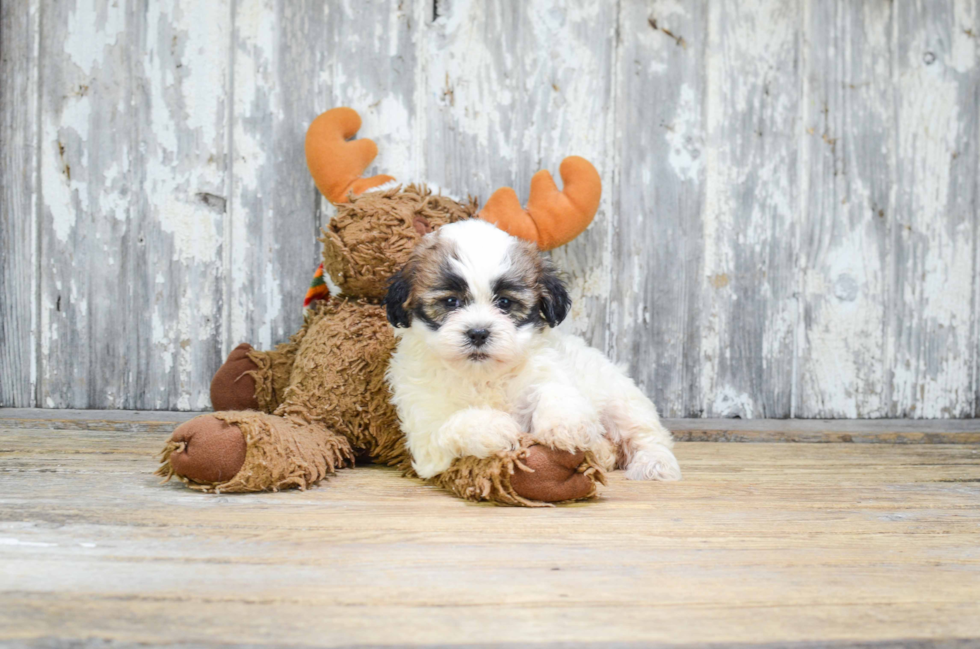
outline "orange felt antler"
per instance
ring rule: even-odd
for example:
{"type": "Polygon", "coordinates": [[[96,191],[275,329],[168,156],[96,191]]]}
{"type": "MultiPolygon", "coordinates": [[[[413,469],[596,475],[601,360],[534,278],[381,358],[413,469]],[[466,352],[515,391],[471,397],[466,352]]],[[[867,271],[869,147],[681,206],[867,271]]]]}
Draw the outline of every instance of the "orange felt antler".
{"type": "Polygon", "coordinates": [[[559,191],[550,173],[544,170],[538,171],[532,178],[527,209],[522,208],[514,190],[508,187],[502,188],[494,192],[478,215],[514,236],[534,242],[543,250],[549,250],[568,243],[584,231],[593,219],[598,208],[601,194],[601,180],[594,166],[583,158],[576,156],[564,158],[559,169],[564,186],[563,190],[559,191]]]}
{"type": "Polygon", "coordinates": [[[361,126],[361,119],[355,110],[345,107],[338,107],[321,114],[311,124],[306,134],[305,148],[308,167],[318,189],[333,203],[347,202],[350,191],[358,194],[395,179],[390,176],[382,175],[366,178],[359,177],[376,156],[378,151],[375,143],[369,139],[347,140],[355,135],[361,126]]]}

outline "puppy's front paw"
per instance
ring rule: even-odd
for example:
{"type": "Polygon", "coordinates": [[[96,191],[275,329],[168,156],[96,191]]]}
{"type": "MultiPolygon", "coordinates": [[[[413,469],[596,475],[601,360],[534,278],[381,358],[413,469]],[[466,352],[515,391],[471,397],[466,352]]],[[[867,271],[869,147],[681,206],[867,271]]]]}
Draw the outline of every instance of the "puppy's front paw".
{"type": "Polygon", "coordinates": [[[597,411],[579,397],[564,398],[556,394],[542,397],[531,417],[531,436],[535,441],[553,448],[571,452],[596,448],[602,442],[604,430],[597,411]]]}
{"type": "Polygon", "coordinates": [[[520,446],[521,430],[516,421],[507,413],[488,409],[473,409],[456,419],[445,433],[444,440],[450,444],[458,457],[470,456],[484,458],[499,452],[515,450],[520,446]]]}
{"type": "Polygon", "coordinates": [[[632,456],[626,470],[626,478],[632,480],[648,480],[675,481],[681,479],[681,470],[675,457],[669,449],[659,444],[636,452],[632,456]]]}

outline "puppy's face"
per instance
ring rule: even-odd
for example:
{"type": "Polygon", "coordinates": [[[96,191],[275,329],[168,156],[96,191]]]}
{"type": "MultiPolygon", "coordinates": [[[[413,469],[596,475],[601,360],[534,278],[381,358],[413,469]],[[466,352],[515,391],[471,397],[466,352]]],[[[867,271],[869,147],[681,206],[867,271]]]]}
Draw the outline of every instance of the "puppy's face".
{"type": "Polygon", "coordinates": [[[479,219],[471,219],[445,226],[426,236],[414,251],[408,264],[392,277],[384,302],[389,320],[394,327],[409,327],[420,336],[434,353],[448,362],[472,366],[501,368],[516,364],[524,358],[535,333],[547,326],[554,327],[564,319],[571,305],[568,293],[550,263],[543,258],[534,244],[522,241],[479,219]]]}

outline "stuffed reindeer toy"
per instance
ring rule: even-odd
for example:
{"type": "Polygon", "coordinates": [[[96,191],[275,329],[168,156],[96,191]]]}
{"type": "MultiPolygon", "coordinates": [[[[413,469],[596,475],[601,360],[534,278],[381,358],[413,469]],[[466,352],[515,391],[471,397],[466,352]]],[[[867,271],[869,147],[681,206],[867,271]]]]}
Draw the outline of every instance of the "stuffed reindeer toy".
{"type": "MultiPolygon", "coordinates": [[[[396,341],[382,304],[390,278],[407,263],[413,250],[425,235],[451,223],[478,217],[545,250],[565,244],[586,229],[598,207],[602,184],[594,167],[583,158],[567,157],[559,168],[564,186],[560,192],[548,172],[542,170],[533,177],[527,209],[522,208],[512,188],[503,188],[494,193],[479,213],[475,200],[457,201],[417,184],[398,186],[390,176],[360,177],[378,153],[376,145],[369,139],[350,140],[361,126],[360,116],[350,108],[337,108],[320,115],[309,128],[306,140],[307,162],[318,189],[337,207],[337,214],[323,231],[323,268],[341,291],[312,305],[299,332],[272,351],[257,351],[247,344],[238,345],[215,375],[210,391],[215,412],[199,416],[176,428],[162,453],[161,476],[176,476],[193,489],[212,492],[252,492],[311,487],[338,470],[365,461],[400,467],[407,476],[416,476],[385,377],[396,341]]],[[[514,449],[482,456],[462,456],[428,480],[463,498],[512,505],[532,506],[591,497],[604,474],[591,452],[559,450],[522,438],[514,449]]]]}

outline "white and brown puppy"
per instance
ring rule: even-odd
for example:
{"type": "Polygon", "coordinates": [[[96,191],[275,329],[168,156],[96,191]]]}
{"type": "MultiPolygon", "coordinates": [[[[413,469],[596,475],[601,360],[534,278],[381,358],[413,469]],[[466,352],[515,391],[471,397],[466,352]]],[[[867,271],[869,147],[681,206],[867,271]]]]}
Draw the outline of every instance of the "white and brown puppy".
{"type": "Polygon", "coordinates": [[[406,266],[392,278],[385,302],[389,319],[399,340],[387,376],[417,474],[426,479],[447,470],[454,459],[466,456],[486,457],[500,451],[517,448],[523,435],[558,450],[592,450],[606,469],[625,468],[630,479],[677,480],[682,474],[671,450],[673,438],[660,422],[654,405],[620,369],[577,337],[553,330],[565,317],[571,305],[568,293],[551,265],[533,244],[524,242],[477,218],[447,225],[423,238],[406,266]]]}

